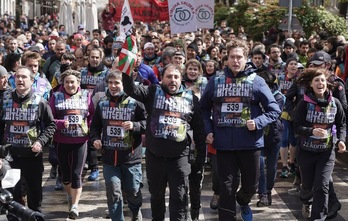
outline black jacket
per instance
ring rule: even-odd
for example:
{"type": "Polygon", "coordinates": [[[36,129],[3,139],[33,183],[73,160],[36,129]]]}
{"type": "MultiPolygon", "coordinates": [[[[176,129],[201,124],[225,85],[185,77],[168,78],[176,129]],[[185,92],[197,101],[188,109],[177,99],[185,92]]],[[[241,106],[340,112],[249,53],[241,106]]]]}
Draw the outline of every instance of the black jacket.
{"type": "MultiPolygon", "coordinates": [[[[123,73],[122,79],[125,92],[135,99],[144,103],[146,110],[148,114],[147,123],[146,134],[146,146],[148,151],[155,155],[159,157],[170,158],[174,158],[184,156],[188,156],[189,153],[187,136],[182,142],[176,142],[172,140],[160,138],[155,138],[152,134],[150,129],[152,112],[154,103],[156,88],[158,87],[155,85],[151,85],[148,87],[142,86],[144,85],[135,86],[132,78],[127,75],[123,73]]],[[[203,121],[201,113],[197,96],[193,95],[193,108],[192,117],[189,123],[190,127],[193,131],[193,138],[198,152],[197,157],[197,161],[199,161],[198,158],[203,159],[203,164],[205,157],[206,153],[205,134],[203,121]]],[[[175,95],[180,96],[185,89],[181,86],[180,91],[175,95]]],[[[162,87],[161,85],[162,91],[167,91],[162,87]]]]}
{"type": "MultiPolygon", "coordinates": [[[[123,150],[113,150],[102,148],[102,158],[104,164],[112,165],[116,166],[122,164],[126,164],[141,163],[142,155],[142,139],[141,134],[145,133],[145,124],[146,114],[143,103],[137,102],[135,109],[135,115],[134,117],[132,134],[134,139],[133,145],[131,149],[123,150]]],[[[96,108],[91,125],[90,132],[90,140],[92,145],[95,140],[101,140],[102,135],[103,127],[102,112],[99,105],[97,105],[96,108]]],[[[108,90],[105,99],[116,102],[123,100],[129,96],[125,94],[117,97],[112,97],[108,90]]]]}

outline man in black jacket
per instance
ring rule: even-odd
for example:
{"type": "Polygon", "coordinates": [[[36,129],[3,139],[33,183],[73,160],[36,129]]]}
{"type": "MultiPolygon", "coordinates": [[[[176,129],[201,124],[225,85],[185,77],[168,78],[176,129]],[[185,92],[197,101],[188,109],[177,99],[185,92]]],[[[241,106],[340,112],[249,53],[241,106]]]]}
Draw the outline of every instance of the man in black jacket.
{"type": "MultiPolygon", "coordinates": [[[[28,203],[28,207],[35,211],[41,212],[42,194],[42,177],[44,169],[42,154],[43,148],[52,137],[55,131],[56,127],[51,110],[47,102],[39,95],[32,90],[32,85],[34,81],[35,74],[28,67],[21,67],[16,71],[15,78],[16,89],[13,91],[5,92],[1,105],[0,122],[0,128],[2,144],[12,144],[11,153],[13,160],[10,164],[12,168],[21,169],[21,179],[14,188],[13,195],[15,201],[21,201],[21,181],[25,182],[27,190],[28,203]]],[[[18,220],[9,214],[9,220],[18,220]]]]}
{"type": "Polygon", "coordinates": [[[146,169],[151,200],[152,220],[157,221],[163,221],[165,217],[165,192],[168,182],[170,191],[169,207],[170,213],[170,220],[187,221],[188,199],[187,195],[188,187],[188,176],[190,173],[191,167],[188,161],[188,156],[189,152],[187,135],[188,123],[193,131],[193,139],[198,151],[195,164],[200,167],[204,164],[206,151],[204,126],[200,112],[198,99],[191,90],[186,90],[181,84],[182,76],[180,68],[173,64],[170,64],[163,68],[162,83],[159,85],[152,85],[145,87],[141,85],[135,86],[131,77],[124,73],[122,78],[125,92],[132,97],[144,103],[148,114],[146,132],[146,169]]]}

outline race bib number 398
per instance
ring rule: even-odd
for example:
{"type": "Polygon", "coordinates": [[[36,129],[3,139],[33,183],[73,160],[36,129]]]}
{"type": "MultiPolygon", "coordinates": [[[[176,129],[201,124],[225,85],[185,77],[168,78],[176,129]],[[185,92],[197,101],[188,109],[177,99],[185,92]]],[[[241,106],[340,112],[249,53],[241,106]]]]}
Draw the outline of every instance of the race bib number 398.
{"type": "Polygon", "coordinates": [[[243,103],[223,103],[221,108],[221,112],[226,113],[241,113],[243,109],[243,103]]]}
{"type": "Polygon", "coordinates": [[[124,129],[123,127],[111,126],[107,126],[107,135],[113,137],[124,137],[124,129]]]}

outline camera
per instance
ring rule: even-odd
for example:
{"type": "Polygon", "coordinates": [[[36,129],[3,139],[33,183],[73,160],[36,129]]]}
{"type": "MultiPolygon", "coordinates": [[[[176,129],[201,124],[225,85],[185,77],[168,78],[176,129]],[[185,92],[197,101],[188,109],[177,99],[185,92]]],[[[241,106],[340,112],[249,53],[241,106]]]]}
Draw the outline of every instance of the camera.
{"type": "MultiPolygon", "coordinates": [[[[12,217],[16,220],[27,221],[44,221],[44,215],[39,212],[35,211],[32,210],[15,201],[13,201],[13,196],[11,192],[5,189],[1,188],[0,189],[0,211],[2,207],[9,211],[8,216],[9,217],[7,218],[12,217]]],[[[9,144],[5,144],[7,145],[0,145],[0,156],[1,160],[8,158],[10,155],[10,151],[11,145],[9,144]]]]}

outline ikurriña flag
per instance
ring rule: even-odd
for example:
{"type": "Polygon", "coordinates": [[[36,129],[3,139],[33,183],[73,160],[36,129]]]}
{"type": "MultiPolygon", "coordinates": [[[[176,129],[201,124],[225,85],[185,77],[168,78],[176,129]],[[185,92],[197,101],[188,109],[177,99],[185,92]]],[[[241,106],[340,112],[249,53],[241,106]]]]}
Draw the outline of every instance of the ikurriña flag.
{"type": "Polygon", "coordinates": [[[137,54],[137,48],[135,36],[131,35],[129,36],[128,36],[123,44],[120,55],[119,56],[119,70],[120,70],[124,73],[125,73],[129,76],[131,76],[133,69],[135,62],[136,64],[137,54]]]}

